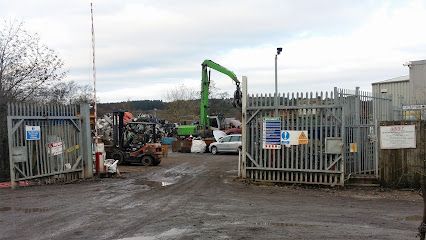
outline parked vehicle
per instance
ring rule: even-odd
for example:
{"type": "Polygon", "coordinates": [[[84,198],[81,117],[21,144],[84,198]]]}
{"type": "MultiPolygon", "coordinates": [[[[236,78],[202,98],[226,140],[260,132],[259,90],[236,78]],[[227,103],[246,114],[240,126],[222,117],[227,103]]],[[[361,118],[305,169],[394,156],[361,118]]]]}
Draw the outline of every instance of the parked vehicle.
{"type": "Polygon", "coordinates": [[[231,134],[233,135],[228,135],[221,138],[220,138],[218,142],[211,143],[209,146],[209,151],[213,154],[215,154],[227,152],[237,152],[242,149],[241,134],[231,134]]]}

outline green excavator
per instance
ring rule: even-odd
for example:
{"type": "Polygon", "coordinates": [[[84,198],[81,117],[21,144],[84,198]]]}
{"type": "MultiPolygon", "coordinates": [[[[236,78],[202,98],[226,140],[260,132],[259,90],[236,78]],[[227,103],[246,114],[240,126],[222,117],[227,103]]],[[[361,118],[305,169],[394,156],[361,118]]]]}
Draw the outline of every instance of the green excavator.
{"type": "Polygon", "coordinates": [[[210,122],[208,110],[209,108],[209,99],[210,77],[210,73],[209,69],[213,69],[224,74],[228,76],[235,82],[236,86],[236,90],[233,97],[233,107],[241,107],[242,101],[242,93],[240,89],[240,82],[237,77],[233,72],[226,68],[216,63],[211,60],[204,60],[202,64],[201,98],[200,107],[200,117],[198,125],[182,125],[177,128],[177,132],[178,136],[196,136],[209,137],[213,134],[210,128],[210,122]]]}

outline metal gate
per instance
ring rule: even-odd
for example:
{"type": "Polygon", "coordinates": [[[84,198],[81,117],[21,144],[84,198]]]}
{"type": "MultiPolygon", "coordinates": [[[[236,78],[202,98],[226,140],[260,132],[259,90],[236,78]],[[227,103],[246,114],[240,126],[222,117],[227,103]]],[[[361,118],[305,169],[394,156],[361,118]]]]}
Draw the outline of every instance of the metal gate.
{"type": "Polygon", "coordinates": [[[322,92],[320,93],[301,93],[281,95],[278,98],[278,107],[274,103],[274,97],[270,95],[252,95],[247,97],[245,106],[243,106],[243,114],[246,124],[243,130],[243,141],[247,144],[243,144],[243,165],[247,177],[256,181],[265,181],[312,184],[344,185],[344,156],[341,145],[345,133],[342,118],[344,111],[334,92],[322,92]],[[309,140],[308,144],[292,146],[281,146],[281,149],[263,149],[262,143],[263,135],[263,118],[270,116],[277,116],[281,118],[281,130],[288,130],[307,131],[309,140]]]}
{"type": "MultiPolygon", "coordinates": [[[[10,171],[12,186],[16,181],[40,178],[47,182],[56,181],[68,181],[83,177],[83,162],[90,163],[91,155],[89,112],[89,108],[87,104],[78,106],[76,105],[43,105],[19,103],[9,103],[7,120],[8,128],[9,156],[10,162],[10,171]]],[[[91,169],[86,169],[89,174],[91,169]]],[[[86,164],[89,168],[92,164],[86,164]]]]}
{"type": "Polygon", "coordinates": [[[338,90],[339,97],[343,103],[343,107],[346,109],[344,117],[346,135],[344,152],[346,161],[346,173],[349,177],[359,175],[373,175],[378,177],[378,142],[377,138],[378,122],[382,121],[391,120],[392,114],[392,106],[391,99],[377,97],[373,97],[371,93],[362,91],[357,87],[354,91],[342,89],[338,90]]]}
{"type": "Polygon", "coordinates": [[[272,95],[248,95],[246,78],[243,78],[243,129],[243,149],[241,159],[241,175],[256,181],[263,181],[314,184],[337,185],[344,185],[345,178],[357,174],[378,175],[377,157],[377,140],[376,133],[378,120],[383,120],[390,110],[389,99],[377,99],[364,92],[360,92],[358,88],[353,92],[335,88],[330,92],[291,93],[280,95],[276,98],[272,95]],[[264,138],[264,117],[279,117],[282,130],[306,131],[309,139],[307,144],[288,146],[281,145],[279,149],[264,149],[262,142],[264,138]]]}

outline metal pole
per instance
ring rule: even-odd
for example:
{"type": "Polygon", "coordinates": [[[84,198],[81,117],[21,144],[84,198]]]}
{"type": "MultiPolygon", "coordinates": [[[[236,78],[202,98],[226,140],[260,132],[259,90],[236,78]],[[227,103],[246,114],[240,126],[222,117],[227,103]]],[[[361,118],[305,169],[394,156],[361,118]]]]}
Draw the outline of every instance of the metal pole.
{"type": "MultiPolygon", "coordinates": [[[[9,116],[7,116],[7,120],[8,138],[9,156],[10,174],[11,188],[14,189],[16,188],[16,184],[15,167],[15,163],[13,157],[13,135],[14,133],[12,131],[13,127],[12,118],[9,116]]],[[[8,105],[8,109],[10,109],[10,105],[8,105]]],[[[6,113],[8,114],[11,112],[9,111],[6,113]]]]}
{"type": "Polygon", "coordinates": [[[360,87],[356,87],[355,92],[355,101],[354,106],[355,104],[354,121],[355,129],[354,134],[354,138],[353,142],[357,144],[357,151],[353,154],[355,154],[356,168],[358,174],[362,174],[364,169],[362,167],[363,165],[362,160],[363,160],[360,153],[362,151],[361,148],[361,128],[360,124],[361,110],[361,104],[360,87]]]}
{"type": "Polygon", "coordinates": [[[242,126],[242,150],[241,159],[242,157],[240,168],[241,172],[241,176],[242,178],[246,178],[246,167],[247,147],[247,92],[248,94],[247,87],[247,78],[246,76],[242,76],[242,126]]]}
{"type": "Polygon", "coordinates": [[[80,112],[82,120],[81,129],[81,133],[82,137],[81,144],[82,144],[81,151],[83,158],[84,166],[83,164],[84,170],[83,168],[84,178],[89,178],[93,177],[93,168],[92,149],[91,138],[92,138],[91,134],[90,125],[90,105],[85,103],[80,105],[80,112]]]}
{"type": "Polygon", "coordinates": [[[278,54],[276,54],[275,57],[275,94],[274,98],[275,97],[274,101],[275,109],[275,115],[277,118],[278,114],[278,91],[277,74],[277,58],[278,54]]]}
{"type": "Polygon", "coordinates": [[[90,3],[91,9],[91,22],[92,42],[92,53],[93,75],[94,95],[94,117],[95,125],[94,123],[95,133],[95,145],[97,148],[98,138],[98,131],[96,121],[97,123],[97,104],[96,85],[96,76],[95,57],[95,40],[93,14],[93,5],[94,4],[90,3]]]}

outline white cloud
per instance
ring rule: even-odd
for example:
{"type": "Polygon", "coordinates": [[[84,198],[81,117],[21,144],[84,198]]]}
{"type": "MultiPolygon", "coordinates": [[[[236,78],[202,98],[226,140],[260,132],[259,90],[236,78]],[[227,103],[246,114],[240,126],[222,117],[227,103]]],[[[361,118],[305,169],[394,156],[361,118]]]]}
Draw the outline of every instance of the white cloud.
{"type": "MultiPolygon", "coordinates": [[[[426,22],[426,7],[424,2],[418,1],[413,1],[405,6],[398,8],[393,8],[389,5],[385,5],[379,9],[369,18],[367,22],[350,32],[343,34],[337,33],[325,36],[318,36],[305,33],[294,38],[279,41],[284,48],[283,54],[279,56],[279,73],[280,91],[294,91],[300,90],[307,91],[312,89],[327,90],[334,86],[353,88],[359,86],[369,90],[371,82],[406,74],[408,70],[401,65],[406,61],[426,58],[426,32],[420,30],[419,23],[426,22]]],[[[273,91],[274,76],[273,67],[275,45],[270,44],[252,48],[236,48],[220,57],[220,61],[227,65],[234,65],[238,71],[248,76],[252,91],[257,92],[273,91]]]]}
{"type": "MultiPolygon", "coordinates": [[[[368,90],[371,81],[380,80],[406,74],[407,70],[401,64],[407,61],[426,58],[426,32],[422,31],[420,24],[426,21],[426,9],[424,0],[396,2],[368,0],[354,2],[342,1],[275,1],[271,0],[255,1],[234,1],[218,0],[213,3],[206,1],[171,1],[137,0],[123,1],[102,0],[95,2],[96,53],[98,74],[98,90],[102,101],[163,98],[165,89],[184,83],[198,88],[200,84],[200,64],[206,58],[212,59],[234,71],[238,76],[248,75],[251,92],[272,92],[274,88],[274,55],[276,46],[282,46],[285,50],[279,57],[279,79],[281,91],[329,90],[334,86],[353,88],[358,85],[368,90]]],[[[91,57],[90,6],[88,0],[74,1],[0,1],[0,16],[22,18],[29,29],[39,33],[43,41],[59,52],[70,70],[69,79],[85,83],[91,83],[91,57]]],[[[232,92],[235,86],[227,77],[212,71],[212,78],[220,89],[232,92]]]]}

